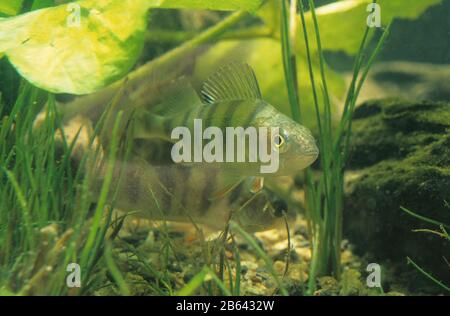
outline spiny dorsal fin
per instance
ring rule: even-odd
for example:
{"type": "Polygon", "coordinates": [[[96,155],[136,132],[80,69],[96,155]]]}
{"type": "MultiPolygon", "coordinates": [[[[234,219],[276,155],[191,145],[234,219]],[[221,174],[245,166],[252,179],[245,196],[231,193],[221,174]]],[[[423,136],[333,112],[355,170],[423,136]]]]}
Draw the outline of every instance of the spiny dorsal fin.
{"type": "Polygon", "coordinates": [[[162,116],[169,116],[177,114],[184,112],[188,109],[194,108],[202,105],[202,101],[186,77],[182,77],[177,79],[167,87],[164,91],[164,101],[155,106],[150,109],[151,112],[162,116]]]}
{"type": "Polygon", "coordinates": [[[247,63],[233,62],[221,68],[204,83],[201,94],[205,102],[210,103],[216,103],[222,101],[249,100],[256,99],[262,99],[260,89],[256,77],[252,68],[247,63]]]}

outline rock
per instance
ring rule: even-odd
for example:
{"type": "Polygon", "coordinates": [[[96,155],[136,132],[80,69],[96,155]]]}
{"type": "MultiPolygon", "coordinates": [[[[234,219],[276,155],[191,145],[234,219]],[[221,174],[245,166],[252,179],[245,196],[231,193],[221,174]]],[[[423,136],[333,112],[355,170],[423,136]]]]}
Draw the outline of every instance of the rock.
{"type": "Polygon", "coordinates": [[[249,261],[241,261],[241,269],[244,270],[245,268],[246,272],[249,270],[255,270],[259,267],[258,266],[255,262],[249,261]]]}
{"type": "Polygon", "coordinates": [[[347,175],[344,217],[344,234],[356,246],[356,253],[372,253],[374,262],[380,262],[388,259],[406,266],[406,256],[410,257],[427,270],[434,271],[439,278],[450,277],[448,267],[443,259],[444,254],[448,257],[450,247],[448,241],[434,234],[416,233],[411,231],[418,228],[439,229],[436,225],[432,225],[411,216],[400,209],[402,206],[416,213],[446,224],[450,224],[450,209],[446,208],[444,200],[450,201],[450,104],[429,102],[409,103],[396,100],[368,101],[355,110],[349,166],[350,171],[347,175]]]}
{"type": "MultiPolygon", "coordinates": [[[[401,61],[380,62],[375,64],[364,86],[358,99],[361,102],[370,100],[374,98],[380,98],[399,97],[413,102],[416,100],[450,101],[450,82],[448,79],[450,75],[450,66],[445,64],[437,64],[401,61]]],[[[350,72],[346,77],[347,82],[350,82],[352,75],[350,72]]]]}
{"type": "Polygon", "coordinates": [[[307,271],[302,265],[298,264],[292,264],[289,270],[288,276],[292,281],[300,283],[306,283],[308,280],[308,276],[309,278],[307,271]]]}
{"type": "Polygon", "coordinates": [[[304,260],[306,261],[310,261],[311,259],[311,249],[309,248],[298,248],[297,251],[300,258],[300,261],[304,260]]]}
{"type": "Polygon", "coordinates": [[[354,296],[362,294],[365,290],[365,288],[361,281],[361,275],[359,271],[351,269],[347,269],[342,272],[340,286],[340,290],[339,295],[344,296],[354,296]]]}
{"type": "Polygon", "coordinates": [[[338,281],[334,278],[329,276],[323,276],[325,277],[320,277],[318,280],[319,290],[316,291],[315,295],[318,296],[330,296],[337,295],[339,292],[339,285],[338,281]]]}
{"type": "Polygon", "coordinates": [[[244,265],[244,266],[241,267],[241,274],[244,275],[248,272],[248,267],[244,265]]]}
{"type": "MultiPolygon", "coordinates": [[[[287,249],[283,249],[273,256],[273,259],[276,260],[285,260],[288,258],[287,253],[287,249]]],[[[289,256],[289,260],[292,262],[297,262],[299,261],[299,257],[295,249],[291,249],[289,256]]]]}
{"type": "Polygon", "coordinates": [[[279,261],[278,260],[274,262],[273,266],[278,275],[283,275],[283,274],[285,270],[286,265],[285,262],[279,261]]]}

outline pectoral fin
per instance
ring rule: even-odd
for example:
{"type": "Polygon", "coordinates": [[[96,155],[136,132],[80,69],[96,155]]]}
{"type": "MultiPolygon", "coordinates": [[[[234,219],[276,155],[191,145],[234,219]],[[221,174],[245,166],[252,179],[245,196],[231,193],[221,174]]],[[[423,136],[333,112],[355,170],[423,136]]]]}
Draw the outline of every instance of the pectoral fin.
{"type": "Polygon", "coordinates": [[[221,181],[221,184],[219,188],[215,192],[214,191],[209,199],[211,201],[212,201],[223,198],[237,187],[241,183],[242,183],[244,179],[243,177],[241,178],[229,178],[225,180],[221,181]]]}
{"type": "Polygon", "coordinates": [[[262,177],[254,177],[254,178],[251,184],[251,192],[253,193],[257,193],[261,191],[263,189],[264,185],[264,178],[262,177]]]}

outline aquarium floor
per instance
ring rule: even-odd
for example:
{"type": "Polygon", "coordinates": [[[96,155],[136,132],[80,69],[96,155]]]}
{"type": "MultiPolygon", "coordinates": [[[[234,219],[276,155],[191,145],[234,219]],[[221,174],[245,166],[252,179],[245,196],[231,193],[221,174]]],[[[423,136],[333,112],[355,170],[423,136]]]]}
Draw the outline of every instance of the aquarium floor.
{"type": "MultiPolygon", "coordinates": [[[[175,292],[183,288],[205,265],[213,266],[212,262],[218,263],[219,253],[216,246],[222,242],[204,229],[201,235],[189,225],[169,224],[158,224],[144,220],[130,219],[125,225],[115,243],[114,254],[116,261],[128,284],[132,295],[161,295],[155,291],[155,280],[144,272],[138,261],[144,260],[169,275],[171,291],[175,292]],[[136,261],[135,253],[129,250],[130,244],[144,257],[136,261]],[[170,252],[165,252],[168,248],[167,241],[170,240],[170,252]],[[163,238],[163,229],[169,238],[163,238]]],[[[287,259],[286,250],[288,245],[286,230],[272,230],[255,234],[256,239],[272,261],[276,271],[290,295],[304,295],[308,282],[308,273],[311,257],[310,243],[308,239],[306,221],[299,219],[291,230],[291,250],[287,273],[285,274],[287,259]]],[[[322,277],[317,279],[317,290],[313,295],[381,295],[380,289],[371,289],[366,286],[366,262],[353,254],[351,245],[346,240],[342,246],[342,255],[343,273],[340,282],[331,277],[322,277]]],[[[273,277],[267,268],[265,263],[245,241],[237,238],[236,243],[239,250],[241,273],[240,295],[256,295],[268,296],[280,294],[273,277]]],[[[106,277],[104,287],[93,294],[97,295],[115,295],[119,293],[113,282],[106,277]]],[[[230,243],[225,249],[225,255],[232,268],[231,277],[235,278],[236,259],[230,243]]],[[[214,287],[203,286],[193,294],[200,295],[222,294],[214,287]]],[[[388,295],[403,295],[404,290],[391,287],[388,295]]],[[[229,285],[229,273],[225,267],[224,276],[224,284],[229,285]]]]}

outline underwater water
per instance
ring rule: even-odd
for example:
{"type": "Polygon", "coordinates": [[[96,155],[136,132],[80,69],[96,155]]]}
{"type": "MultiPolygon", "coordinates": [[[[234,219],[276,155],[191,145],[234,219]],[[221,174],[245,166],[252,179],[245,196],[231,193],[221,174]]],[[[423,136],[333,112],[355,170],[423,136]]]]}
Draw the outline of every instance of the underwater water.
{"type": "Polygon", "coordinates": [[[398,0],[286,1],[282,0],[222,1],[174,1],[116,0],[44,1],[0,0],[0,296],[32,295],[79,296],[175,296],[347,296],[448,295],[450,290],[450,51],[450,0],[398,0]]]}

